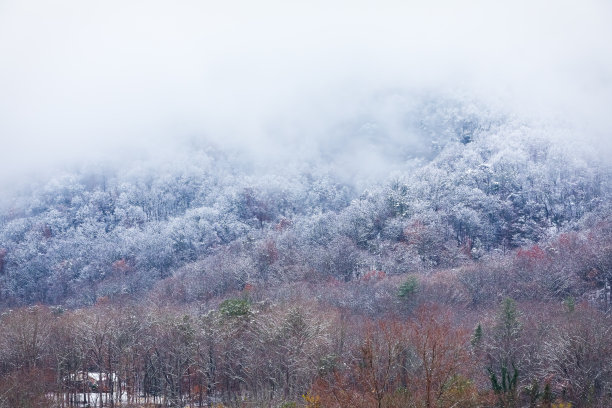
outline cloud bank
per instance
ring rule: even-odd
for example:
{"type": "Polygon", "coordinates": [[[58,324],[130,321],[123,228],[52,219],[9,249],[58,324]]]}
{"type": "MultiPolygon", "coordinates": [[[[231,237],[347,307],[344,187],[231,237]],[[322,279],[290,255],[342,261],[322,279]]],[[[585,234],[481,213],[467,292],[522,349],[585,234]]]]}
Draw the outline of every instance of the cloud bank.
{"type": "Polygon", "coordinates": [[[606,1],[560,2],[538,1],[489,2],[483,1],[310,1],[299,4],[283,1],[155,1],[5,0],[0,2],[0,132],[2,156],[0,167],[5,182],[26,171],[42,171],[62,163],[88,161],[117,157],[124,160],[144,154],[165,154],[185,140],[208,141],[232,148],[242,148],[258,157],[268,158],[319,154],[344,136],[337,129],[355,130],[346,124],[373,119],[395,138],[411,138],[410,132],[395,127],[407,102],[403,95],[397,107],[381,108],[376,102],[380,96],[429,92],[467,95],[493,108],[530,119],[561,123],[575,130],[575,135],[610,149],[612,90],[612,4],[606,1]]]}

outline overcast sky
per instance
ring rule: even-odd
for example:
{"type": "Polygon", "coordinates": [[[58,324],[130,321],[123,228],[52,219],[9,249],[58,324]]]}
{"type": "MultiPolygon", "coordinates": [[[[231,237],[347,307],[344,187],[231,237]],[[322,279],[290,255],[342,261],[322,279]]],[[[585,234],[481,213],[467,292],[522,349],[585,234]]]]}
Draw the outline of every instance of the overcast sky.
{"type": "Polygon", "coordinates": [[[274,150],[277,146],[300,141],[300,146],[310,146],[330,136],[329,129],[364,109],[372,95],[390,90],[411,91],[459,92],[520,115],[565,121],[579,130],[584,139],[608,143],[612,126],[612,2],[606,1],[358,1],[262,1],[0,0],[0,169],[5,179],[34,168],[39,170],[59,163],[110,156],[132,157],[142,150],[167,152],[179,139],[204,138],[257,151],[274,150]]]}

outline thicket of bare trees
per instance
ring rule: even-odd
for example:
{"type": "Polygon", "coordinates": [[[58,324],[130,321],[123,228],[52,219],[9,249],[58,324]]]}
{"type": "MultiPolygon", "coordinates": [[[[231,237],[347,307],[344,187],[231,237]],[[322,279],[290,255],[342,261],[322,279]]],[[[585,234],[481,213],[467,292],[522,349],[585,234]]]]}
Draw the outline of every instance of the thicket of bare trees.
{"type": "Polygon", "coordinates": [[[222,401],[233,405],[246,398],[256,401],[273,401],[292,400],[306,391],[317,372],[319,361],[331,353],[333,314],[325,314],[313,305],[305,304],[283,307],[236,298],[228,300],[217,310],[202,314],[186,308],[182,309],[100,304],[90,308],[70,312],[38,306],[8,311],[2,314],[0,403],[2,407],[23,407],[45,405],[41,401],[48,400],[47,406],[76,406],[85,398],[98,404],[111,407],[129,404],[161,403],[167,406],[203,406],[222,401]]]}
{"type": "Polygon", "coordinates": [[[102,301],[91,307],[72,311],[38,305],[3,312],[0,321],[0,408],[76,407],[84,401],[100,407],[143,406],[150,404],[172,407],[228,406],[364,408],[437,407],[550,407],[569,402],[579,406],[604,407],[612,404],[612,321],[610,315],[584,302],[517,302],[509,298],[477,309],[466,304],[449,306],[444,297],[422,300],[422,285],[407,294],[394,282],[387,283],[397,298],[374,316],[316,299],[324,284],[293,292],[289,301],[267,299],[258,302],[256,292],[244,291],[209,310],[197,305],[169,306],[102,301]]]}

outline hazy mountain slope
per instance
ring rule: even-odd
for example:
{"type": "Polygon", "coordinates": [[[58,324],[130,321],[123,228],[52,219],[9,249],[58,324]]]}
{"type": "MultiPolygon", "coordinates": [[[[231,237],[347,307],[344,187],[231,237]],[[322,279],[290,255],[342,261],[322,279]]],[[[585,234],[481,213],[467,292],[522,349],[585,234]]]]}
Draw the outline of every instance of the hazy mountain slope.
{"type": "Polygon", "coordinates": [[[392,274],[439,266],[453,266],[498,248],[507,249],[537,242],[576,225],[585,215],[604,210],[610,191],[608,167],[574,145],[555,142],[554,131],[490,113],[460,100],[428,100],[410,104],[396,95],[389,97],[395,111],[391,118],[376,112],[366,116],[359,114],[344,126],[344,144],[318,146],[324,157],[310,156],[291,164],[291,157],[247,156],[247,151],[192,148],[169,160],[134,161],[101,170],[70,171],[26,192],[12,196],[1,217],[1,300],[3,304],[41,302],[78,304],[94,302],[100,295],[144,292],[185,264],[193,271],[211,284],[202,290],[218,294],[252,281],[277,282],[300,279],[312,273],[349,280],[375,267],[392,274]],[[359,172],[350,172],[350,166],[361,167],[359,172]]]}

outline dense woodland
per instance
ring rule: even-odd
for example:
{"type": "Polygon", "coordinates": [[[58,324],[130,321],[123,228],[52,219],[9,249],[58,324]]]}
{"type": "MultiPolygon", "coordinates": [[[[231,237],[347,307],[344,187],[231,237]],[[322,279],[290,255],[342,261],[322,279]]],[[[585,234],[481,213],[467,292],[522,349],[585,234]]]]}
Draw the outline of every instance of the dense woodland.
{"type": "MultiPolygon", "coordinates": [[[[73,407],[84,394],[105,394],[107,406],[135,406],[331,407],[612,407],[612,226],[610,165],[588,147],[558,136],[558,130],[500,115],[486,114],[454,102],[425,102],[405,115],[407,133],[418,135],[407,145],[391,146],[397,166],[384,178],[357,180],[342,173],[341,148],[299,163],[249,160],[242,152],[211,145],[194,147],[180,161],[135,161],[112,167],[86,167],[64,172],[3,196],[0,228],[0,407],[73,407]],[[90,372],[108,380],[94,386],[81,379],[90,372]]],[[[366,120],[345,125],[373,145],[386,144],[385,132],[366,120]]]]}

